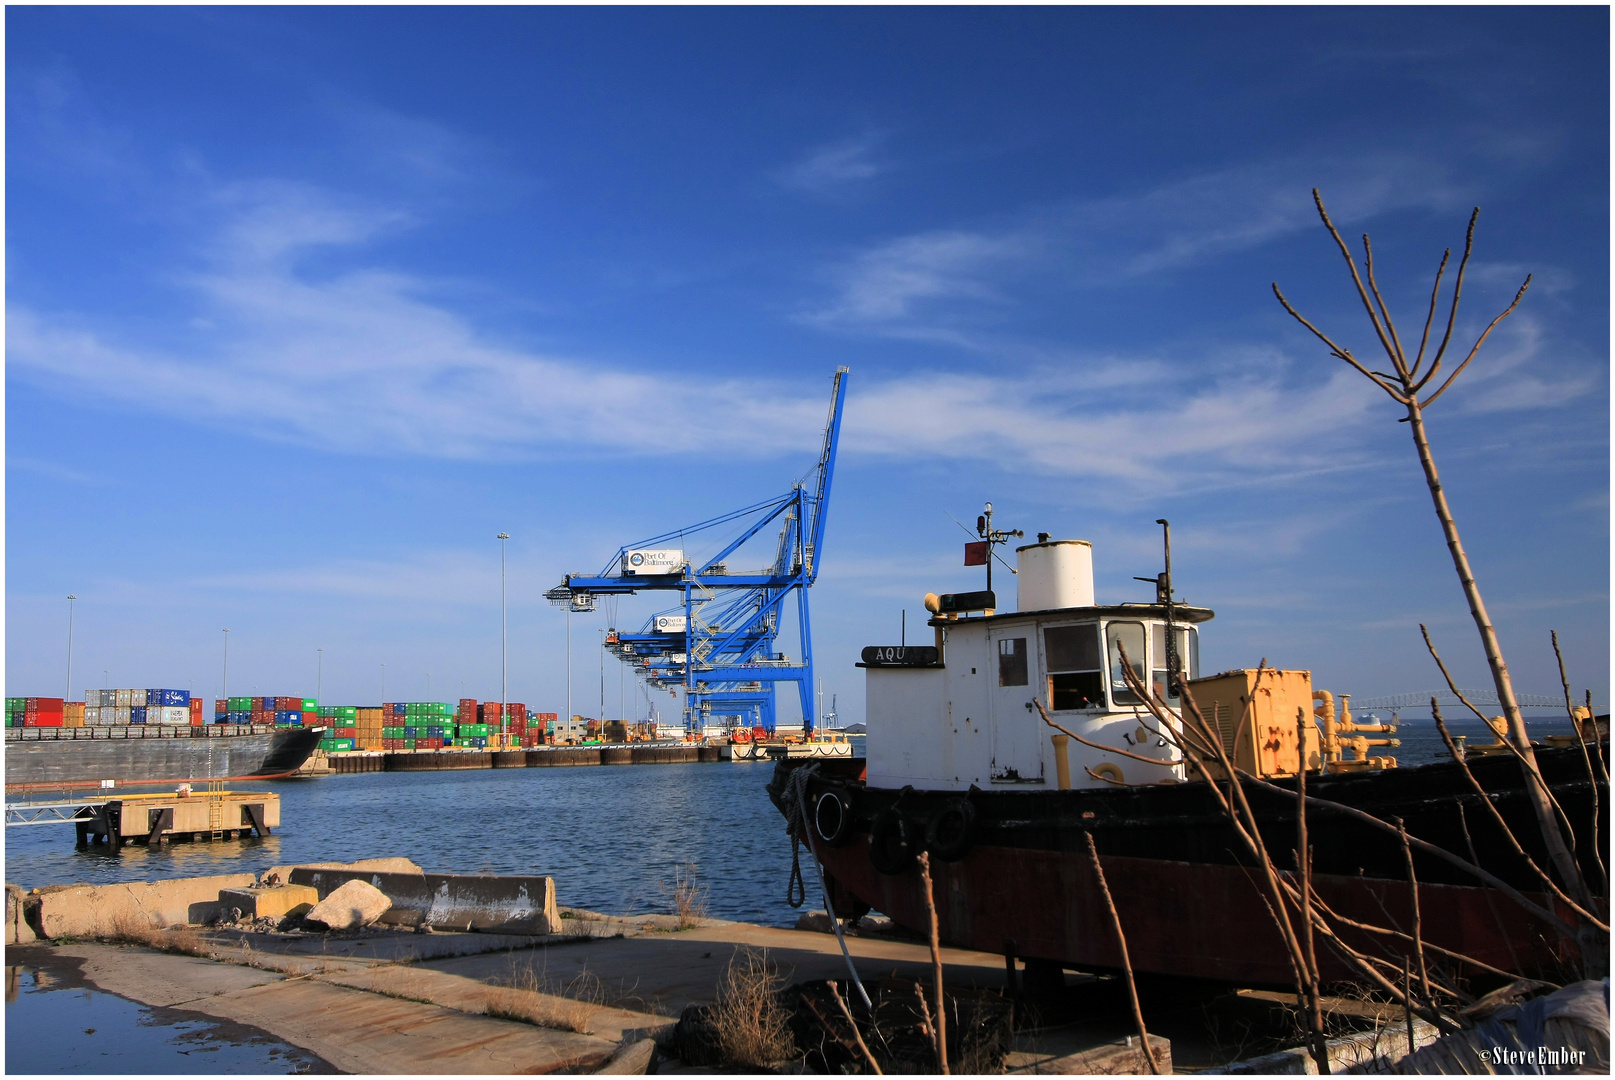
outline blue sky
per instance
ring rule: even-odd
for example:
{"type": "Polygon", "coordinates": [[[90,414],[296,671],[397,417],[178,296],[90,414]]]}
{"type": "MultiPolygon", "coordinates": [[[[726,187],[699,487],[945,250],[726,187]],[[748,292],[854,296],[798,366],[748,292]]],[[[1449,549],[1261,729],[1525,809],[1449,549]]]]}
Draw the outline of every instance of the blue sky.
{"type": "MultiPolygon", "coordinates": [[[[1179,594],[1219,612],[1204,634],[1205,666],[1306,666],[1320,685],[1366,697],[1437,685],[1416,628],[1427,622],[1463,685],[1487,685],[1484,662],[1398,410],[1290,321],[1270,294],[1275,280],[1308,316],[1366,356],[1373,336],[1309,196],[1319,186],[1344,234],[1374,236],[1379,277],[1406,337],[1422,324],[1434,265],[1483,206],[1456,337],[1465,347],[1533,272],[1528,296],[1429,418],[1437,459],[1520,690],[1556,691],[1549,628],[1559,629],[1575,684],[1609,700],[1609,34],[1607,9],[863,9],[11,8],[6,10],[7,694],[62,693],[70,591],[76,604],[73,685],[219,687],[223,626],[229,626],[231,692],[302,693],[358,704],[395,698],[498,697],[500,531],[509,532],[510,697],[549,711],[565,708],[565,619],[540,597],[568,571],[597,571],[619,546],[782,492],[813,465],[835,367],[850,366],[848,412],[814,611],[817,661],[846,722],[863,718],[857,649],[892,639],[925,592],[980,587],[957,528],[991,498],[1002,525],[1093,540],[1100,600],[1144,599],[1159,562],[1158,516],[1173,520],[1179,594]]],[[[574,709],[597,711],[601,614],[573,619],[574,709]]],[[[633,627],[658,604],[625,599],[614,621],[633,627]]],[[[607,713],[617,715],[619,674],[606,667],[607,713]]]]}

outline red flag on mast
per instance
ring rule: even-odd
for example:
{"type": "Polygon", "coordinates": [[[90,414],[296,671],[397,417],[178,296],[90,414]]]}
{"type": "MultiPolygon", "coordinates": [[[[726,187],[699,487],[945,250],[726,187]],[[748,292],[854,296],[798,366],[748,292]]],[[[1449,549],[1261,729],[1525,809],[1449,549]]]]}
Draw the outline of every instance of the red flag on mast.
{"type": "Polygon", "coordinates": [[[988,542],[983,541],[979,542],[970,542],[965,544],[964,566],[986,565],[988,561],[988,542]]]}

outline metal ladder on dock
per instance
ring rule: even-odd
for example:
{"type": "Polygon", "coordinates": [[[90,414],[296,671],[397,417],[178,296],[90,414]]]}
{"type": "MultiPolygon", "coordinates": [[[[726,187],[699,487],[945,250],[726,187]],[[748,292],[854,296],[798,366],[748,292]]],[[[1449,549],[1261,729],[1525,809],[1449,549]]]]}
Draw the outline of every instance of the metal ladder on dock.
{"type": "Polygon", "coordinates": [[[208,752],[208,772],[207,791],[210,840],[216,842],[223,840],[224,822],[223,797],[223,781],[214,777],[212,745],[210,741],[208,752]]]}

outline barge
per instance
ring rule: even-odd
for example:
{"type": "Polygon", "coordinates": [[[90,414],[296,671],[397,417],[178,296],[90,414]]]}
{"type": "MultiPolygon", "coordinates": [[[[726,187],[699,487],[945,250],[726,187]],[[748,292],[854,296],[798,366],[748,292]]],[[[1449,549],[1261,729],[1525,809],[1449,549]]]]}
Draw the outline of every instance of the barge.
{"type": "Polygon", "coordinates": [[[277,729],[271,725],[212,724],[192,726],[124,725],[69,728],[40,727],[6,728],[4,775],[7,793],[139,785],[172,785],[201,780],[233,781],[282,778],[294,774],[313,753],[327,729],[320,727],[277,729]]]}

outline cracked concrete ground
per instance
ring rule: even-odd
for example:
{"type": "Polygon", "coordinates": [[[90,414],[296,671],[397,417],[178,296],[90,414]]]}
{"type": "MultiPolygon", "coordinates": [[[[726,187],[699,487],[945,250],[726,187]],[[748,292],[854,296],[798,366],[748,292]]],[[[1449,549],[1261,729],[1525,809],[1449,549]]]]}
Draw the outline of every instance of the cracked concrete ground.
{"type": "MultiPolygon", "coordinates": [[[[847,969],[833,935],[710,920],[681,929],[671,916],[613,917],[574,911],[565,923],[570,934],[540,938],[490,934],[366,933],[352,936],[259,934],[232,930],[180,932],[183,948],[204,948],[211,956],[179,955],[142,946],[70,941],[10,948],[45,949],[80,962],[85,979],[105,991],[148,1005],[178,1008],[256,1026],[351,1073],[477,1073],[592,1072],[624,1042],[647,1036],[665,1038],[687,1004],[710,1002],[732,957],[743,948],[765,952],[789,981],[844,977],[847,969]],[[582,1013],[555,993],[519,992],[520,1000],[583,1020],[585,1034],[487,1015],[489,992],[514,985],[560,991],[586,972],[595,1002],[582,1013]]],[[[928,979],[931,959],[925,945],[852,935],[847,940],[863,979],[894,974],[928,979]]],[[[944,950],[949,981],[1002,985],[1002,958],[986,954],[944,950]]]]}

